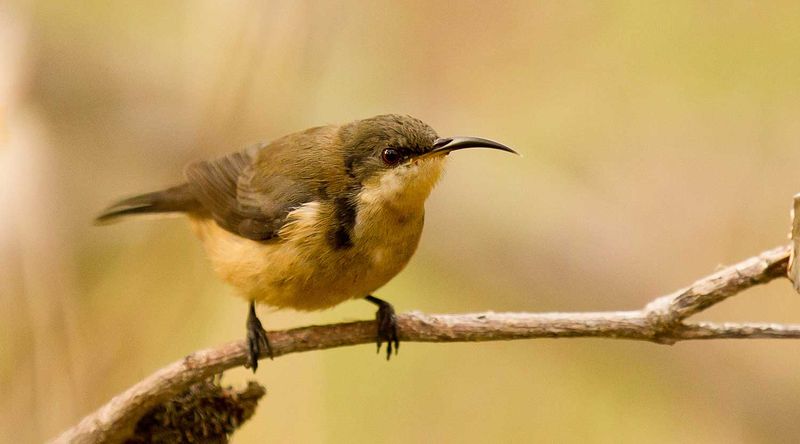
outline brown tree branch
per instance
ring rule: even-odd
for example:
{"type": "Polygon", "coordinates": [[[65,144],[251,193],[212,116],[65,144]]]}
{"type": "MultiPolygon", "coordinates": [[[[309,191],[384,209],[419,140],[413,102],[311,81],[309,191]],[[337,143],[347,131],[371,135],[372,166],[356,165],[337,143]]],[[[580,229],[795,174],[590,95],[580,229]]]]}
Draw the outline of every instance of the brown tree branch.
{"type": "MultiPolygon", "coordinates": [[[[685,319],[746,289],[786,275],[791,246],[782,246],[722,269],[677,292],[656,299],[640,310],[631,311],[580,313],[488,313],[452,315],[431,315],[415,312],[398,315],[400,340],[407,342],[463,342],[542,338],[593,337],[641,340],[664,344],[685,340],[735,338],[800,338],[800,325],[745,323],[685,323],[685,319]]],[[[87,443],[120,441],[129,436],[134,425],[146,412],[184,391],[192,384],[246,362],[246,347],[243,340],[196,352],[161,369],[117,396],[56,439],[58,443],[72,442],[87,443]]],[[[360,321],[268,332],[275,357],[287,354],[369,343],[374,343],[376,328],[373,321],[360,321]]]]}

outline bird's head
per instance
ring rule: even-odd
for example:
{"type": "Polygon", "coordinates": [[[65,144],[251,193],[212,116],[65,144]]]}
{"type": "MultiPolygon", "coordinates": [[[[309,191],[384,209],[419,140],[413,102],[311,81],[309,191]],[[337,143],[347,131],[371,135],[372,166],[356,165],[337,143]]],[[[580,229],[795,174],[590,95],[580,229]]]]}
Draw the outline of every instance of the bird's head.
{"type": "Polygon", "coordinates": [[[399,205],[406,203],[423,203],[440,177],[446,157],[450,152],[467,148],[483,148],[496,149],[517,154],[511,148],[490,140],[473,137],[456,137],[440,138],[431,127],[414,117],[390,114],[356,121],[342,126],[339,132],[340,142],[343,149],[347,174],[361,185],[365,191],[379,199],[392,201],[399,205]]]}

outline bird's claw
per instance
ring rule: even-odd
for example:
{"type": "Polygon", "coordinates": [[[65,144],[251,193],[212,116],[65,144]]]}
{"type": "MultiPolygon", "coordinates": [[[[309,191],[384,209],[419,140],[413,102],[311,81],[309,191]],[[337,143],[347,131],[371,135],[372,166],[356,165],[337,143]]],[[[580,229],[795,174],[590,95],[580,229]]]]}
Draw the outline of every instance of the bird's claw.
{"type": "Polygon", "coordinates": [[[267,334],[255,312],[254,304],[251,303],[250,312],[247,321],[247,340],[249,356],[248,363],[245,365],[250,368],[255,373],[258,367],[258,359],[265,350],[268,356],[273,360],[273,352],[267,334]]]}
{"type": "Polygon", "coordinates": [[[399,341],[396,315],[393,306],[389,303],[379,299],[375,298],[372,301],[377,304],[379,308],[376,313],[377,334],[376,338],[377,352],[379,353],[383,342],[387,343],[386,352],[386,359],[390,360],[393,350],[395,355],[399,352],[399,341]]]}

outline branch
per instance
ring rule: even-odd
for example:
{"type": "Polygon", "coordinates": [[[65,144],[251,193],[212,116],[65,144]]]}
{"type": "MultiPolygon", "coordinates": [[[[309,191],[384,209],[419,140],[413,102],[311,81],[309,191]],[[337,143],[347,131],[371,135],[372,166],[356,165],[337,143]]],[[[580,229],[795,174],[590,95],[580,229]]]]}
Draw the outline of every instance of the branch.
{"type": "MultiPolygon", "coordinates": [[[[582,313],[487,313],[452,315],[431,315],[415,312],[398,315],[400,339],[405,342],[472,342],[539,338],[594,337],[641,340],[664,344],[686,340],[733,338],[800,338],[800,325],[749,323],[685,323],[685,319],[746,289],[786,275],[791,246],[782,246],[722,269],[677,292],[655,299],[641,310],[629,311],[582,313]]],[[[186,390],[190,385],[231,368],[245,364],[247,353],[245,341],[237,341],[217,347],[195,352],[161,369],[117,396],[53,441],[67,443],[117,442],[129,436],[136,421],[148,411],[186,390]]],[[[305,327],[268,333],[275,357],[294,353],[370,343],[374,343],[376,330],[373,320],[305,327]]]]}

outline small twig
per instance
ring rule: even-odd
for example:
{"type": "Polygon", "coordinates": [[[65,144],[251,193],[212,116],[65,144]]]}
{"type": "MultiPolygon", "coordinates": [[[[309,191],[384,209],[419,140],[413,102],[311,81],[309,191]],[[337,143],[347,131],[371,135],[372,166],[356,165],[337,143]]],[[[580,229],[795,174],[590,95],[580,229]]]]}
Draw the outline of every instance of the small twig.
{"type": "MultiPolygon", "coordinates": [[[[782,246],[723,269],[697,281],[685,289],[654,300],[641,310],[613,312],[577,313],[492,313],[449,315],[430,315],[416,312],[399,315],[400,340],[408,342],[453,342],[506,340],[540,338],[597,337],[641,340],[664,344],[687,340],[733,338],[744,339],[767,338],[800,338],[800,325],[739,323],[685,323],[686,318],[748,288],[786,275],[790,246],[782,246]]],[[[196,352],[163,368],[119,395],[57,438],[54,442],[117,442],[128,436],[137,420],[146,412],[183,391],[192,384],[246,362],[247,350],[243,340],[196,352]]],[[[370,343],[374,343],[376,326],[372,320],[268,332],[275,357],[293,353],[370,343]]]]}
{"type": "Polygon", "coordinates": [[[787,245],[769,250],[731,266],[724,268],[713,274],[700,279],[688,287],[666,296],[656,299],[644,309],[664,318],[664,322],[677,322],[706,309],[749,287],[760,284],[766,283],[778,277],[786,277],[791,246],[787,245]]]}
{"type": "Polygon", "coordinates": [[[788,237],[792,240],[792,249],[790,256],[788,267],[788,276],[796,291],[800,292],[800,266],[798,266],[798,258],[797,256],[800,252],[800,194],[796,194],[793,198],[793,206],[790,214],[790,218],[792,222],[791,230],[788,237]]]}

